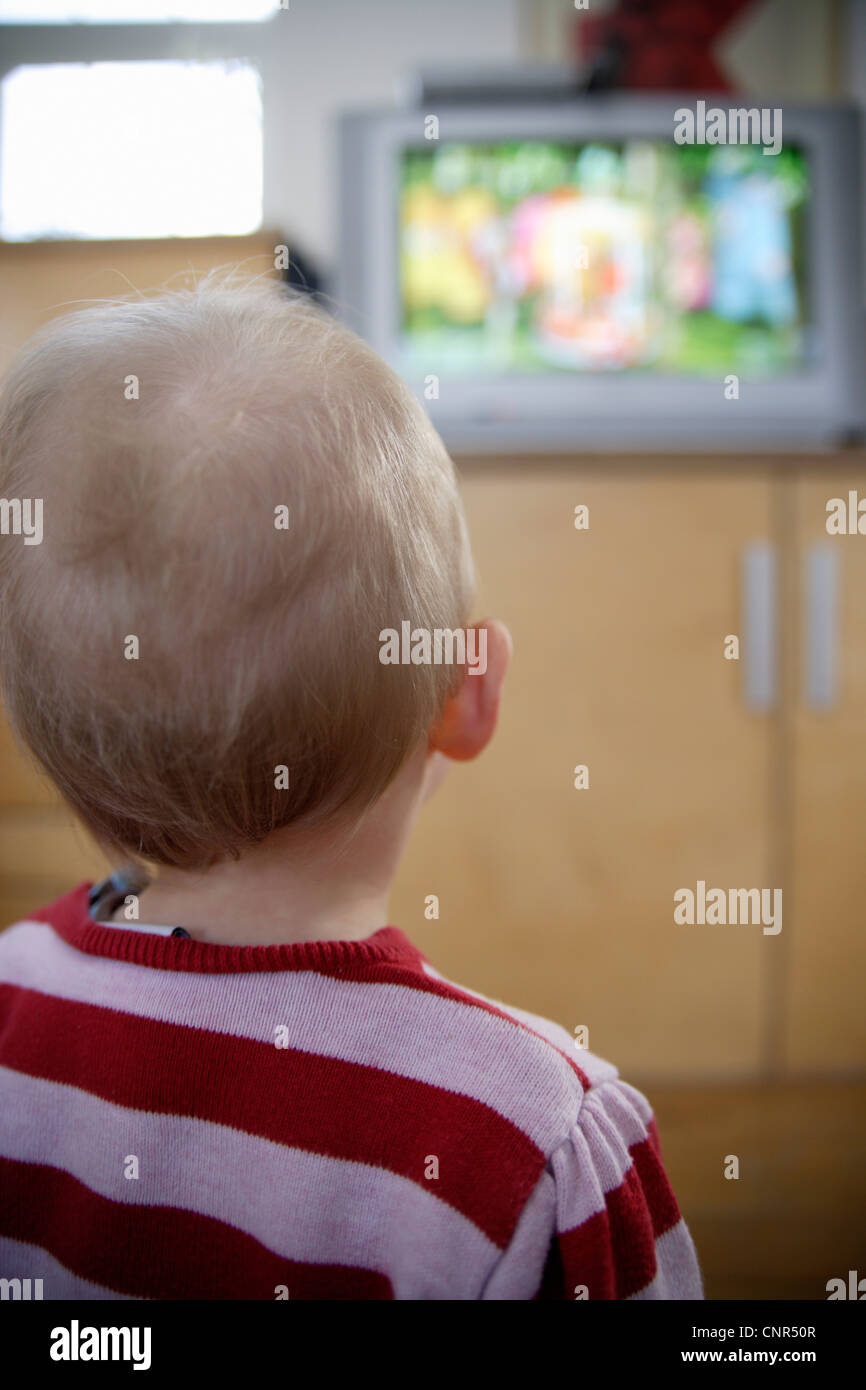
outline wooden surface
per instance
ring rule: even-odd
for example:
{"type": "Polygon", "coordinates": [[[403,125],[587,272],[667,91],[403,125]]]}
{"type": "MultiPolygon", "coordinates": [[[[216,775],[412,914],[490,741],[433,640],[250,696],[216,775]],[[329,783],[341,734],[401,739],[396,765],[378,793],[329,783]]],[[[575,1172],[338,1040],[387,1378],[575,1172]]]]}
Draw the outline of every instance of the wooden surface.
{"type": "Polygon", "coordinates": [[[844,469],[836,467],[802,477],[796,488],[796,564],[800,599],[794,615],[795,681],[790,758],[793,790],[790,798],[792,881],[787,1005],[785,1019],[785,1065],[799,1073],[861,1070],[866,1060],[866,855],[862,849],[866,832],[866,534],[831,536],[826,532],[827,499],[847,496],[850,488],[866,499],[866,463],[844,469]],[[815,542],[832,550],[839,562],[838,690],[834,703],[823,711],[809,707],[803,676],[806,641],[806,556],[815,542]]]}
{"type": "Polygon", "coordinates": [[[444,973],[486,994],[552,1017],[568,1029],[588,1024],[591,1049],[657,1078],[757,1076],[762,1070],[764,990],[775,941],[754,927],[676,926],[673,893],[702,879],[720,886],[760,886],[769,883],[769,718],[746,710],[740,693],[741,666],[723,659],[724,637],[740,630],[740,568],[743,546],[771,531],[770,486],[765,476],[730,476],[718,469],[669,476],[574,464],[556,472],[539,463],[520,468],[479,467],[464,475],[463,489],[481,586],[477,616],[500,615],[511,627],[515,651],[498,737],[475,764],[457,766],[423,815],[398,877],[392,913],[444,973]],[[424,899],[433,892],[440,897],[440,920],[424,921],[424,899]],[[589,765],[590,790],[574,790],[572,768],[589,765]],[[590,506],[590,530],[573,529],[574,506],[590,506]]]}
{"type": "Polygon", "coordinates": [[[667,1171],[697,1246],[708,1299],[790,1299],[827,1300],[826,1281],[858,1268],[863,1277],[866,1246],[866,1204],[863,1187],[866,1170],[866,1083],[773,1084],[751,1087],[647,1088],[657,1116],[667,1171]],[[737,1154],[741,1171],[738,1180],[724,1179],[725,1156],[737,1154]]]}

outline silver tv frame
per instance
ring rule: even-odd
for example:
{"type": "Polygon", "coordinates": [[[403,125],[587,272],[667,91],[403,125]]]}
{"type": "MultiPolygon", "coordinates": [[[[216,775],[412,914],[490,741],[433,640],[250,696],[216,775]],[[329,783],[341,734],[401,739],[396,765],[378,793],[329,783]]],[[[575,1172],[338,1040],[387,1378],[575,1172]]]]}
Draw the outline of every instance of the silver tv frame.
{"type": "Polygon", "coordinates": [[[706,97],[707,107],[782,107],[783,143],[803,148],[809,162],[811,189],[806,216],[807,277],[806,294],[811,364],[776,377],[751,380],[741,370],[739,400],[725,399],[723,380],[647,370],[510,373],[445,374],[432,362],[428,372],[439,374],[439,399],[425,399],[424,376],[408,369],[400,343],[398,212],[400,154],[406,148],[425,148],[424,117],[437,114],[440,141],[492,143],[511,140],[617,141],[640,136],[673,140],[676,109],[696,107],[694,95],[596,96],[541,105],[525,103],[462,105],[347,113],[339,119],[339,253],[335,286],[336,312],[407,378],[450,449],[472,453],[593,450],[823,449],[859,440],[866,429],[866,355],[864,351],[864,283],[859,112],[849,106],[796,106],[728,94],[706,97]]]}

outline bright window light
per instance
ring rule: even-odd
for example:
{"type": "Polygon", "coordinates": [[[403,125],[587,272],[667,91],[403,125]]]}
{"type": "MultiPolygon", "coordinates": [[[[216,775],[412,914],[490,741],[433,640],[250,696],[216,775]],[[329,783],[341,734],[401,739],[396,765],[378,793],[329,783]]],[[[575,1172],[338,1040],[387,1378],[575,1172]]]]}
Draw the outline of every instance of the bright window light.
{"type": "Polygon", "coordinates": [[[262,116],[258,70],[246,62],[194,63],[162,61],[21,66],[6,76],[0,90],[0,236],[11,241],[53,238],[144,238],[250,234],[260,228],[262,215],[262,116]]]}
{"type": "Polygon", "coordinates": [[[278,0],[0,0],[0,23],[108,23],[229,22],[260,21],[270,17],[282,8],[289,8],[287,3],[280,4],[278,0]]]}

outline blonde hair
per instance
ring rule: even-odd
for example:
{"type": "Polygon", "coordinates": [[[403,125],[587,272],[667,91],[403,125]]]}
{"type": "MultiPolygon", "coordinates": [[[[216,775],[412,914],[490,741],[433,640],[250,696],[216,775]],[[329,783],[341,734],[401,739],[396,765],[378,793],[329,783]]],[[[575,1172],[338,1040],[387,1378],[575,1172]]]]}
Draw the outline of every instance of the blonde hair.
{"type": "Polygon", "coordinates": [[[408,619],[418,628],[458,627],[466,622],[472,594],[471,560],[452,462],[413,393],[366,344],[309,301],[266,279],[254,283],[207,279],[191,289],[96,305],[51,322],[23,350],[0,388],[0,496],[43,499],[44,539],[40,545],[0,536],[0,680],[11,724],[100,843],[159,864],[200,869],[260,841],[276,828],[362,812],[377,799],[440,714],[461,673],[442,665],[381,665],[379,633],[408,619]],[[288,529],[277,529],[277,508],[288,508],[288,529]]]}

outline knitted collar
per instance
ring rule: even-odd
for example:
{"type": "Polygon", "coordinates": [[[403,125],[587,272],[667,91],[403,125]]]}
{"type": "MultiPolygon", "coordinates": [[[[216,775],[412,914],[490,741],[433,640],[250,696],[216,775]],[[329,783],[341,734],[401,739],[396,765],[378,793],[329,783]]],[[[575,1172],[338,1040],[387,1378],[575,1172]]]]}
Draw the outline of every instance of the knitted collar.
{"type": "Polygon", "coordinates": [[[318,970],[328,973],[344,973],[360,966],[393,966],[423,973],[424,956],[397,927],[387,924],[363,940],[333,940],[241,946],[203,942],[186,937],[148,933],[92,920],[88,903],[95,886],[87,881],[43,909],[28,915],[28,920],[48,923],[68,944],[89,955],[102,956],[160,969],[202,973],[254,973],[284,971],[318,970]]]}

